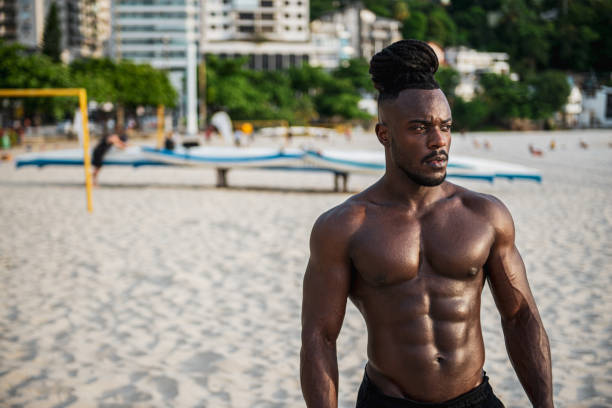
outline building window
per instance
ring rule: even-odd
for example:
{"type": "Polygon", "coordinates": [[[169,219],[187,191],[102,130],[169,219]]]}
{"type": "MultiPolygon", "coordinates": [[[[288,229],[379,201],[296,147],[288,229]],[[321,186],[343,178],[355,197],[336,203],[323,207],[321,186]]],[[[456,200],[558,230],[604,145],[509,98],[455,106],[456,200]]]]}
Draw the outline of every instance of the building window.
{"type": "Polygon", "coordinates": [[[275,66],[276,70],[281,70],[284,68],[283,65],[283,56],[279,54],[276,54],[275,57],[275,66]]]}
{"type": "Polygon", "coordinates": [[[285,13],[284,17],[285,15],[285,18],[290,18],[290,15],[287,13],[285,13]]]}
{"type": "Polygon", "coordinates": [[[264,26],[260,29],[262,29],[262,32],[266,33],[270,33],[274,32],[274,27],[272,26],[264,26]]]}
{"type": "Polygon", "coordinates": [[[289,26],[285,26],[285,30],[288,31],[290,30],[290,27],[289,26]]]}
{"type": "Polygon", "coordinates": [[[239,32],[246,33],[254,33],[254,26],[239,26],[239,32]]]}
{"type": "Polygon", "coordinates": [[[270,13],[263,13],[261,16],[262,20],[273,20],[274,18],[274,14],[270,13]]]}
{"type": "Polygon", "coordinates": [[[252,13],[239,13],[239,19],[244,20],[253,20],[254,18],[254,14],[252,13]]]}
{"type": "Polygon", "coordinates": [[[212,30],[216,30],[216,25],[211,25],[210,28],[212,30]]]}
{"type": "Polygon", "coordinates": [[[298,13],[297,15],[298,19],[301,19],[302,18],[302,14],[298,13]]]}
{"type": "Polygon", "coordinates": [[[273,3],[275,3],[271,0],[262,0],[260,4],[262,8],[263,7],[273,7],[273,3]]]}

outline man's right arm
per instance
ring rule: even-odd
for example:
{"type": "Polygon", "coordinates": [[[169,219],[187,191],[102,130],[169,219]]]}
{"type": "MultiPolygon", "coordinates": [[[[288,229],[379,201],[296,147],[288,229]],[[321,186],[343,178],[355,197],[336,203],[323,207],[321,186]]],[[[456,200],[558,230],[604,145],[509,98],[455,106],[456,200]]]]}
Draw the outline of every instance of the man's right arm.
{"type": "Polygon", "coordinates": [[[336,342],[343,322],[350,285],[350,261],[348,255],[348,237],[350,233],[336,213],[332,210],[319,218],[313,228],[310,243],[310,257],[304,278],[302,312],[302,342],[300,372],[302,390],[304,398],[308,407],[337,407],[338,377],[336,342]]]}

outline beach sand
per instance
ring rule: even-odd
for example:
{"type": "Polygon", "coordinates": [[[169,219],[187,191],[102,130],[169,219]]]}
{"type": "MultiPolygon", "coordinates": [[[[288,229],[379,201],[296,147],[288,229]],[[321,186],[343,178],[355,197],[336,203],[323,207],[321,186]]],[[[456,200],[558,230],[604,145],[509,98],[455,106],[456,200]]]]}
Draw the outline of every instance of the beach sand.
{"type": "MultiPolygon", "coordinates": [[[[213,170],[181,168],[104,168],[100,175],[101,186],[94,191],[94,213],[86,213],[82,168],[15,168],[12,163],[0,163],[0,407],[303,407],[299,381],[300,319],[302,278],[309,254],[308,237],[317,215],[350,197],[350,193],[330,193],[333,182],[330,174],[266,171],[230,171],[230,189],[214,189],[215,174],[213,170]]],[[[612,147],[612,131],[455,134],[451,153],[497,159],[539,168],[543,183],[499,180],[492,184],[486,182],[451,180],[466,187],[498,196],[509,208],[516,223],[517,240],[551,345],[556,407],[612,407],[612,295],[612,147]],[[531,144],[545,152],[541,157],[530,156],[527,146],[531,144]],[[557,145],[553,152],[547,147],[553,138],[557,145]],[[579,140],[588,142],[588,149],[579,148],[579,140]],[[491,150],[481,147],[488,140],[491,150]]],[[[496,393],[509,408],[530,406],[507,357],[498,314],[489,291],[485,286],[481,314],[487,354],[485,368],[496,393]]],[[[366,360],[366,341],[364,320],[350,303],[338,343],[341,407],[353,407],[366,360]]],[[[344,140],[314,141],[317,145],[341,148],[379,148],[374,135],[356,134],[350,143],[344,140]]],[[[373,176],[350,176],[349,187],[354,193],[378,179],[373,176]]]]}

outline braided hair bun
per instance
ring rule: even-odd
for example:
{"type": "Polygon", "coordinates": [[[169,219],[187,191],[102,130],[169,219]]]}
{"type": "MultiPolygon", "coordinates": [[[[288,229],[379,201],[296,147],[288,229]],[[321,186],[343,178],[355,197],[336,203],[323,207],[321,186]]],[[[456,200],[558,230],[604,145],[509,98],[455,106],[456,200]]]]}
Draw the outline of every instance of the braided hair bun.
{"type": "Polygon", "coordinates": [[[396,42],[388,46],[373,56],[370,62],[369,72],[375,87],[379,92],[379,101],[389,99],[395,99],[403,89],[437,89],[441,88],[433,77],[438,68],[438,59],[432,48],[426,42],[410,39],[396,42]]]}

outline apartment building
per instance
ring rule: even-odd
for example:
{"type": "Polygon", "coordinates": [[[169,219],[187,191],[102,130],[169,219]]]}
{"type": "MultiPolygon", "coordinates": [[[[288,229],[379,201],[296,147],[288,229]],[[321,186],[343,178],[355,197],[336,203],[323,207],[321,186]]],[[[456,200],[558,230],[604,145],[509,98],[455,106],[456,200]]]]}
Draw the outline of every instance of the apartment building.
{"type": "Polygon", "coordinates": [[[247,56],[249,68],[268,70],[282,69],[308,62],[313,52],[313,46],[310,41],[309,22],[309,0],[207,0],[202,3],[202,32],[200,50],[202,54],[212,54],[231,58],[247,56]]]}
{"type": "Polygon", "coordinates": [[[508,53],[494,52],[483,52],[468,48],[464,46],[458,47],[450,47],[445,49],[445,60],[447,64],[458,71],[460,75],[460,82],[455,90],[455,94],[466,100],[471,100],[475,95],[479,85],[479,78],[484,73],[509,74],[513,80],[518,80],[518,76],[510,72],[509,57],[508,53]]]}
{"type": "Polygon", "coordinates": [[[66,62],[78,57],[102,56],[110,35],[110,0],[0,0],[0,38],[13,42],[17,42],[33,50],[41,46],[45,23],[50,6],[54,1],[57,7],[61,33],[62,57],[66,62]]]}
{"type": "Polygon", "coordinates": [[[149,63],[156,68],[172,70],[184,70],[187,64],[186,55],[187,38],[189,34],[198,40],[200,29],[200,0],[114,0],[112,10],[112,24],[111,55],[118,59],[128,59],[136,62],[149,63]]]}
{"type": "Polygon", "coordinates": [[[17,0],[0,0],[0,39],[7,41],[15,41],[17,37],[17,0]]]}
{"type": "MultiPolygon", "coordinates": [[[[368,60],[375,54],[390,44],[401,39],[401,23],[396,20],[380,17],[358,3],[344,7],[337,11],[325,14],[319,19],[312,22],[312,33],[314,37],[319,37],[321,45],[328,44],[336,38],[342,39],[337,44],[340,48],[334,53],[339,56],[336,65],[342,59],[359,57],[368,60]]],[[[329,50],[318,48],[315,52],[320,55],[328,55],[323,57],[329,65],[333,56],[329,50]]]]}

